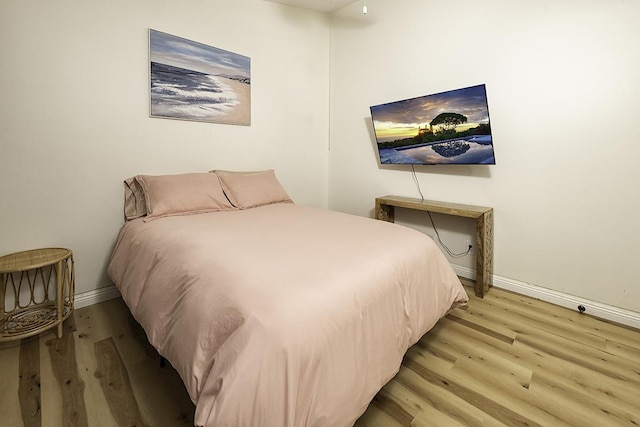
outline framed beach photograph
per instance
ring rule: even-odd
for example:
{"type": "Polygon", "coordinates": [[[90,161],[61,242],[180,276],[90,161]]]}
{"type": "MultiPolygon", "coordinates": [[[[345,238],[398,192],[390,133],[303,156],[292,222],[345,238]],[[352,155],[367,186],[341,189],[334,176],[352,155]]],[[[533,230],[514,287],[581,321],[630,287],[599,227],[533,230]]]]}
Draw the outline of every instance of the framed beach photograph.
{"type": "Polygon", "coordinates": [[[154,117],[239,125],[251,125],[251,95],[250,58],[245,56],[151,29],[149,35],[150,81],[150,116],[154,117]]]}

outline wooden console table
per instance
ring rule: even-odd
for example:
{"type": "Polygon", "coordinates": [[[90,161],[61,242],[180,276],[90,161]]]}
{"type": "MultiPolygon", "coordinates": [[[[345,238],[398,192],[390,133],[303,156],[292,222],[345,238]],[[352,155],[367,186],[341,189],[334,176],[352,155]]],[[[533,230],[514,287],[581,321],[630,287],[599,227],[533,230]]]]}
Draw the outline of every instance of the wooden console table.
{"type": "Polygon", "coordinates": [[[418,199],[398,196],[376,197],[375,212],[376,219],[394,223],[395,207],[431,212],[476,219],[476,270],[475,295],[482,298],[492,285],[493,267],[493,208],[476,206],[418,199]]]}
{"type": "Polygon", "coordinates": [[[73,310],[75,281],[75,272],[72,250],[64,248],[43,248],[14,253],[0,257],[0,342],[16,340],[35,335],[43,331],[57,326],[57,337],[61,338],[63,333],[62,322],[70,316],[73,310]]]}

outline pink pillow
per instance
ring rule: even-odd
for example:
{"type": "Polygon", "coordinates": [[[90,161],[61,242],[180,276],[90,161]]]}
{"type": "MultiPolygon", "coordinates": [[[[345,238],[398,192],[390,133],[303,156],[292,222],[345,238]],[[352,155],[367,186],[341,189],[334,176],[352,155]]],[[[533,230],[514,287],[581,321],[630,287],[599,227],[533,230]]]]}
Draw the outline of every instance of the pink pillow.
{"type": "Polygon", "coordinates": [[[185,173],[187,174],[152,176],[148,175],[137,175],[136,179],[144,189],[147,216],[145,222],[150,220],[168,216],[193,214],[224,210],[230,210],[235,209],[224,194],[219,179],[216,175],[208,173],[185,173]]]}
{"type": "Polygon", "coordinates": [[[138,218],[146,215],[146,207],[144,195],[144,191],[142,187],[135,177],[124,180],[124,191],[125,197],[124,212],[126,221],[138,218]]]}
{"type": "Polygon", "coordinates": [[[268,170],[253,172],[225,171],[215,170],[214,172],[220,179],[224,192],[231,203],[237,208],[244,209],[265,205],[277,203],[294,203],[279,182],[273,170],[268,170]]]}

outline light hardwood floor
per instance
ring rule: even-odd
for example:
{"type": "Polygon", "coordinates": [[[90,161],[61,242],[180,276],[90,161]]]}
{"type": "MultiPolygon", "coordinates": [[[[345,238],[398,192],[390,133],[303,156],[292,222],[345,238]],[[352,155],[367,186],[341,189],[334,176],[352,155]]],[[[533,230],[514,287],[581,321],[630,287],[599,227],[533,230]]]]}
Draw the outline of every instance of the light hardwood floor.
{"type": "MultiPolygon", "coordinates": [[[[471,298],[468,308],[454,310],[409,350],[398,374],[376,396],[366,412],[357,422],[356,426],[611,426],[640,425],[640,331],[612,324],[572,311],[494,288],[482,299],[474,297],[471,288],[466,288],[471,298]]],[[[21,342],[0,344],[0,426],[192,426],[194,409],[176,372],[169,366],[160,368],[159,358],[120,298],[77,310],[65,325],[65,336],[57,341],[54,330],[21,342]]]]}

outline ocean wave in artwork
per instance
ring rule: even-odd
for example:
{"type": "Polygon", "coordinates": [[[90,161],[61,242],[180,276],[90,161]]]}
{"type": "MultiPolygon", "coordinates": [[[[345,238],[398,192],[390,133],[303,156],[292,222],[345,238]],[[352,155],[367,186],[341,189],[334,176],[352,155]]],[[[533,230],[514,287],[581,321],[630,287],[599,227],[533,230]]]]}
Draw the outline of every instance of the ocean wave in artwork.
{"type": "Polygon", "coordinates": [[[238,96],[230,86],[224,82],[226,78],[159,63],[151,62],[151,115],[164,117],[195,120],[205,120],[226,115],[240,102],[238,96]]]}

